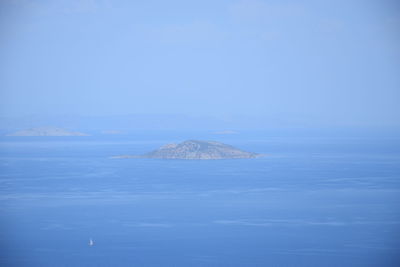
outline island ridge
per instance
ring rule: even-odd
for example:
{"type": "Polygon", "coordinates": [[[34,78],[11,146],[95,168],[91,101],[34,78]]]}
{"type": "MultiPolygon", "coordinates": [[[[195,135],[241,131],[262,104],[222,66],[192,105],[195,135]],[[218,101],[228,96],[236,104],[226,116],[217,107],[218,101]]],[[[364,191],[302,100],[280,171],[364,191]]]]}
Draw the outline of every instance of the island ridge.
{"type": "Polygon", "coordinates": [[[117,156],[113,158],[143,158],[166,159],[210,160],[213,159],[234,159],[257,158],[263,155],[254,153],[241,150],[229,145],[218,142],[212,141],[188,140],[178,144],[168,144],[163,146],[158,149],[143,155],[127,155],[117,156]]]}

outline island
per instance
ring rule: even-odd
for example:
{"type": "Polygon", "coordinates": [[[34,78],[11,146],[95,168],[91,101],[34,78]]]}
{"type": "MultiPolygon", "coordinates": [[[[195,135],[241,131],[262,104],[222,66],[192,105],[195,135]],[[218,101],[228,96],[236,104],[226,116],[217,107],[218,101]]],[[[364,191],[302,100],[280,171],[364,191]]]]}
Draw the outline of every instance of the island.
{"type": "Polygon", "coordinates": [[[88,134],[77,132],[70,131],[62,128],[52,127],[35,127],[37,128],[32,128],[19,131],[6,135],[9,136],[89,136],[88,134]]]}
{"type": "Polygon", "coordinates": [[[116,156],[112,158],[140,158],[163,159],[174,159],[197,160],[205,160],[228,159],[242,159],[257,158],[262,156],[261,154],[243,151],[232,146],[218,142],[212,141],[188,140],[178,144],[168,144],[163,146],[158,149],[143,155],[126,155],[116,156]]]}

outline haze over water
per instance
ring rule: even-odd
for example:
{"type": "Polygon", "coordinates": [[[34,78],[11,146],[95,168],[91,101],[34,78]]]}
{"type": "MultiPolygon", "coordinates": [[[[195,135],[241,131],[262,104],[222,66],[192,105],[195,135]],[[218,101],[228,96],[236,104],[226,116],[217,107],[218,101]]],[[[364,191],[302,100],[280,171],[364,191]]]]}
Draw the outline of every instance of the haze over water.
{"type": "MultiPolygon", "coordinates": [[[[27,117],[33,119],[42,116],[52,116],[64,121],[69,116],[105,116],[130,114],[174,116],[181,115],[197,118],[217,119],[231,122],[238,128],[329,127],[398,127],[399,100],[399,7],[397,1],[385,0],[316,1],[233,0],[211,1],[140,1],[75,0],[45,1],[24,0],[20,1],[4,1],[0,4],[1,14],[1,33],[0,52],[3,58],[1,64],[1,117],[27,117]]],[[[201,130],[202,126],[191,125],[192,130],[201,130]]]]}
{"type": "Polygon", "coordinates": [[[245,266],[356,267],[399,266],[400,193],[399,86],[399,4],[392,0],[304,1],[243,0],[193,1],[22,0],[0,2],[0,212],[0,266],[245,266]],[[196,160],[112,159],[111,156],[144,154],[170,142],[181,142],[188,139],[211,140],[225,143],[247,151],[266,154],[263,158],[233,160],[196,160]],[[21,130],[49,126],[57,132],[82,132],[90,136],[52,137],[5,136],[21,130]]]}
{"type": "Polygon", "coordinates": [[[113,159],[108,157],[120,153],[142,153],[164,144],[164,140],[101,138],[85,137],[81,140],[47,138],[9,139],[1,141],[1,173],[2,224],[1,245],[4,252],[1,257],[2,266],[267,266],[397,266],[398,260],[400,215],[398,207],[400,200],[399,168],[400,152],[399,142],[377,140],[284,138],[253,136],[256,140],[229,138],[230,143],[245,149],[270,154],[265,158],[232,160],[195,160],[113,159]],[[89,238],[94,239],[94,246],[89,246],[89,238]]]}

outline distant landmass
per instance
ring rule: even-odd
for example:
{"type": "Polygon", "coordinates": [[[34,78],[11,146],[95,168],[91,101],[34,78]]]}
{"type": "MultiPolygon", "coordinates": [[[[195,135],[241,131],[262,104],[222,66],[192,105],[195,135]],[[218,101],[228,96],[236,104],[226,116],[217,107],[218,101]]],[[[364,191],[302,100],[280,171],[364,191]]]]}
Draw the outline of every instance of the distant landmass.
{"type": "Polygon", "coordinates": [[[114,158],[143,158],[166,159],[177,159],[200,160],[225,159],[232,159],[255,158],[263,156],[260,154],[249,152],[244,151],[223,143],[212,141],[189,140],[178,144],[168,144],[163,146],[156,150],[143,155],[134,156],[130,155],[125,155],[113,157],[114,158]]]}
{"type": "Polygon", "coordinates": [[[32,128],[19,131],[6,135],[9,136],[87,136],[89,135],[84,133],[78,132],[74,132],[66,130],[66,129],[54,127],[35,127],[37,128],[32,128]]]}
{"type": "Polygon", "coordinates": [[[238,134],[238,132],[229,130],[224,130],[226,131],[218,131],[213,133],[216,134],[223,135],[238,134]]]}

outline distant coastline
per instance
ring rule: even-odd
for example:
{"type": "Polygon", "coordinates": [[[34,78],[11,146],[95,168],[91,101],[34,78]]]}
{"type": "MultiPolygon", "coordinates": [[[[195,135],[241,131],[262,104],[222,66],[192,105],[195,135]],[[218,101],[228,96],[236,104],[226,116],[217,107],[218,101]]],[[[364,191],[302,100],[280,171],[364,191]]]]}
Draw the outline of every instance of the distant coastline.
{"type": "Polygon", "coordinates": [[[54,127],[34,127],[36,128],[31,128],[14,132],[14,133],[7,134],[6,136],[17,136],[21,137],[38,136],[89,136],[89,134],[78,132],[70,131],[62,128],[54,127]]]}

